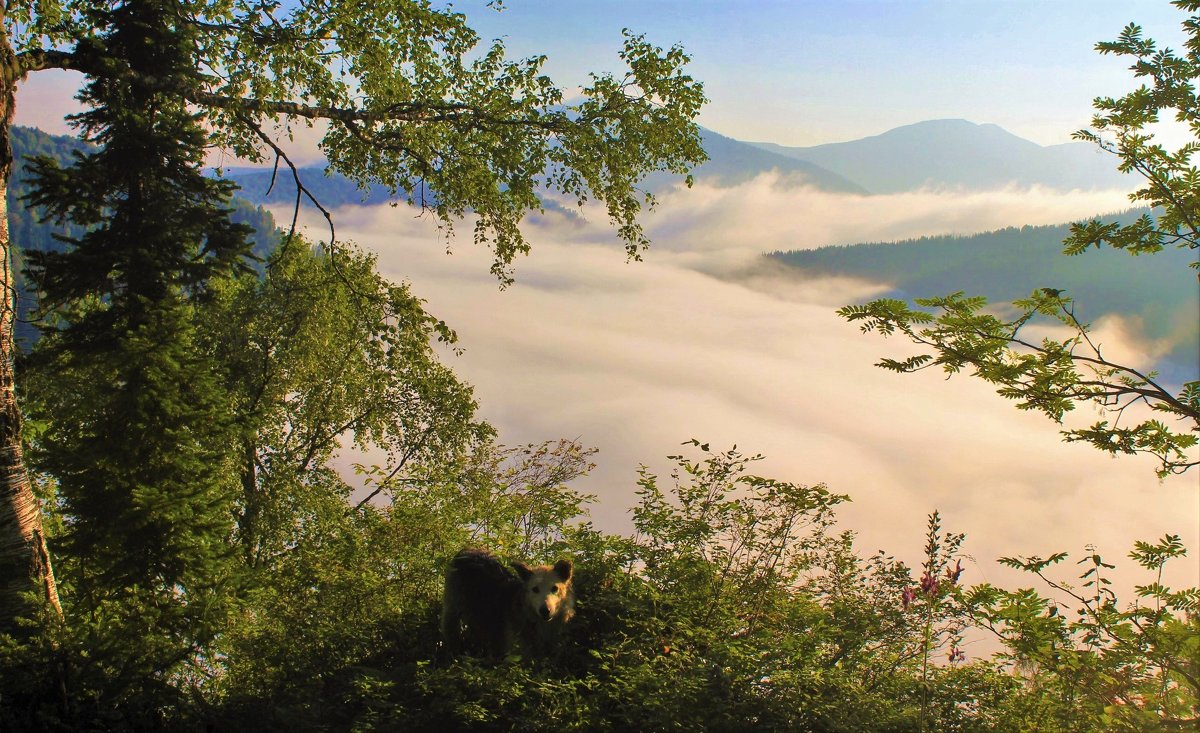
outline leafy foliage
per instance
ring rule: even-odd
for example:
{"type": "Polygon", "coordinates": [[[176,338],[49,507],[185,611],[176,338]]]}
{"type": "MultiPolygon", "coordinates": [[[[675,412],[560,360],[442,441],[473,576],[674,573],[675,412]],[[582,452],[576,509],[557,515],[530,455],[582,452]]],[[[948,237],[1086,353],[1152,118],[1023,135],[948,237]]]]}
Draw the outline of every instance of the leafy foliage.
{"type": "Polygon", "coordinates": [[[1045,697],[1057,702],[1056,721],[1062,731],[1152,731],[1181,730],[1200,720],[1200,679],[1196,654],[1200,636],[1200,588],[1173,591],[1161,584],[1164,564],[1187,554],[1178,536],[1167,535],[1157,543],[1139,542],[1129,556],[1154,579],[1136,588],[1137,600],[1126,609],[1120,606],[1107,573],[1114,568],[1093,549],[1076,563],[1083,569],[1076,584],[1049,578],[1049,569],[1068,559],[1065,552],[1045,558],[1004,558],[1002,563],[1034,574],[1059,596],[1042,596],[1032,590],[1004,591],[985,585],[972,590],[970,601],[981,623],[1003,640],[1007,650],[1003,657],[1045,697]],[[1070,605],[1078,606],[1072,618],[1070,605]]]}
{"type": "MultiPolygon", "coordinates": [[[[1063,250],[1068,254],[1079,254],[1092,247],[1113,247],[1135,255],[1158,252],[1170,246],[1194,250],[1200,248],[1197,203],[1200,199],[1200,173],[1190,159],[1200,148],[1196,139],[1171,152],[1155,141],[1148,127],[1158,122],[1165,111],[1188,128],[1194,138],[1200,139],[1200,110],[1197,106],[1196,81],[1200,74],[1200,15],[1200,4],[1192,0],[1175,0],[1174,5],[1193,15],[1182,25],[1187,35],[1183,56],[1168,49],[1159,49],[1154,40],[1143,38],[1140,26],[1129,24],[1116,41],[1102,42],[1095,46],[1100,53],[1129,57],[1133,62],[1130,68],[1135,78],[1148,81],[1121,98],[1097,97],[1091,128],[1075,133],[1075,138],[1090,142],[1119,158],[1119,171],[1138,173],[1147,183],[1130,198],[1151,207],[1156,215],[1145,214],[1129,225],[1093,221],[1074,225],[1063,250]]],[[[1190,268],[1200,268],[1200,260],[1192,260],[1190,268]]]]}
{"type": "MultiPolygon", "coordinates": [[[[91,77],[86,125],[105,145],[80,154],[72,173],[42,162],[34,201],[82,226],[66,247],[41,256],[34,269],[56,322],[24,367],[29,442],[66,601],[63,612],[18,619],[26,634],[0,634],[0,727],[18,730],[631,730],[958,731],[1164,729],[1196,722],[1196,591],[1164,587],[1162,565],[1184,554],[1177,537],[1138,545],[1131,557],[1153,575],[1131,609],[1118,606],[1098,552],[1085,557],[1081,590],[1050,581],[1045,571],[1066,555],[1016,561],[1083,606],[1078,621],[1067,622],[1034,592],[962,587],[961,543],[931,514],[920,575],[889,555],[859,556],[851,533],[833,533],[841,494],[752,474],[757,457],[689,441],[666,478],[641,469],[631,536],[600,532],[587,521],[588,497],[570,485],[591,468],[592,452],[569,440],[506,449],[476,415],[472,392],[437,357],[455,336],[407,287],[380,278],[373,258],[346,244],[313,246],[292,233],[258,271],[243,266],[246,229],[230,223],[227,185],[198,176],[201,133],[183,98],[211,107],[226,143],[252,146],[265,119],[284,110],[333,119],[334,162],[418,194],[426,181],[437,216],[478,213],[477,237],[494,243],[500,275],[523,246],[515,219],[539,202],[534,179],[570,196],[600,195],[634,252],[642,243],[633,186],[648,167],[675,169],[694,158],[691,122],[701,91],[681,72],[685,56],[627,37],[628,78],[597,77],[574,108],[539,73],[541,59],[507,63],[498,44],[480,54],[461,16],[420,2],[302,4],[286,14],[276,2],[19,3],[5,6],[18,50],[46,41],[79,41],[71,56],[91,77]],[[466,544],[483,544],[514,560],[574,559],[579,611],[563,646],[547,657],[436,663],[439,588],[446,560],[466,544]],[[966,659],[959,640],[975,620],[996,633],[1008,651],[998,660],[966,659]],[[356,478],[343,469],[351,450],[360,462],[356,478]],[[358,87],[336,68],[346,61],[358,87]]],[[[1032,355],[993,347],[1023,327],[983,314],[983,300],[954,296],[925,304],[944,309],[940,318],[895,301],[857,312],[869,328],[930,338],[966,333],[960,353],[890,363],[901,372],[936,363],[955,372],[983,356],[995,361],[995,379],[1032,409],[1066,411],[1075,356],[1069,344],[1031,345],[1032,355]]],[[[1044,291],[1022,305],[1031,315],[1075,318],[1060,293],[1044,291]]],[[[1114,375],[1113,386],[1140,396],[1155,385],[1114,375]]]]}
{"type": "Polygon", "coordinates": [[[238,432],[236,458],[241,497],[237,504],[238,542],[253,566],[286,552],[300,540],[291,533],[326,502],[344,503],[351,493],[332,464],[344,441],[359,451],[377,451],[387,457],[393,476],[431,461],[452,463],[472,442],[491,434],[490,428],[474,420],[475,403],[470,389],[439,361],[433,344],[454,341],[453,331],[429,314],[407,286],[388,283],[375,272],[375,259],[344,243],[335,253],[314,249],[299,236],[268,260],[265,278],[245,277],[216,284],[200,311],[206,353],[221,373],[231,398],[230,416],[238,432]]]}
{"type": "MultiPolygon", "coordinates": [[[[292,163],[268,129],[277,121],[288,139],[294,124],[330,123],[322,143],[332,169],[365,186],[373,183],[404,193],[448,228],[470,213],[473,239],[494,249],[496,275],[509,281],[513,259],[530,248],[518,226],[524,213],[541,209],[543,199],[552,193],[581,204],[588,200],[602,204],[632,257],[648,244],[637,216],[653,198],[637,188],[646,173],[663,170],[680,176],[705,159],[694,118],[705,100],[701,85],[685,72],[688,57],[679,46],[664,50],[627,31],[620,57],[627,70],[623,75],[597,74],[579,90],[577,102],[567,103],[563,90],[542,73],[545,57],[508,60],[502,40],[483,47],[461,13],[420,0],[367,4],[345,0],[288,4],[242,0],[178,0],[160,5],[178,31],[190,38],[187,73],[154,75],[161,91],[177,93],[205,110],[213,142],[254,161],[273,154],[278,162],[292,163]]],[[[90,2],[15,2],[5,13],[20,69],[72,68],[90,75],[112,72],[105,55],[57,51],[56,46],[94,35],[90,2]]]]}
{"type": "MultiPolygon", "coordinates": [[[[1108,730],[1118,712],[1105,709],[1112,686],[1077,686],[1065,677],[1069,668],[1015,664],[1020,654],[1047,646],[1031,637],[1058,639],[1029,609],[1042,606],[1025,591],[1007,593],[985,585],[966,589],[959,547],[964,537],[942,531],[937,513],[931,516],[920,577],[888,556],[858,557],[849,534],[832,535],[832,509],[844,499],[820,487],[807,487],[754,476],[746,470],[755,459],[731,450],[715,454],[691,440],[689,455],[678,455],[667,482],[642,470],[633,536],[605,535],[552,509],[548,541],[532,546],[531,556],[547,560],[567,550],[576,560],[579,613],[562,653],[547,659],[510,658],[493,664],[467,657],[441,667],[433,664],[438,570],[468,533],[477,539],[486,525],[496,546],[509,548],[538,506],[572,505],[578,514],[581,498],[567,491],[554,500],[540,485],[548,474],[567,481],[578,474],[578,447],[523,449],[502,462],[474,461],[472,499],[459,504],[462,488],[446,484],[390,505],[346,516],[368,542],[300,551],[312,559],[324,555],[319,575],[273,587],[284,593],[269,613],[256,611],[236,633],[226,676],[218,678],[217,725],[296,729],[587,730],[690,730],[903,731],[1108,730]],[[959,640],[975,622],[997,630],[1009,651],[995,661],[966,659],[959,640]],[[479,481],[490,483],[501,522],[492,522],[479,481]],[[445,501],[409,502],[430,494],[445,501]]],[[[1187,669],[1190,640],[1177,611],[1194,602],[1194,591],[1172,595],[1181,601],[1163,612],[1162,664],[1187,669]]],[[[1139,545],[1135,559],[1155,572],[1182,548],[1169,543],[1139,545]]],[[[1196,698],[1187,688],[1170,688],[1177,712],[1196,698]]],[[[1137,665],[1137,643],[1131,643],[1124,660],[1137,665]]],[[[1148,609],[1124,611],[1130,618],[1150,619],[1148,609]]],[[[1148,599],[1160,591],[1152,584],[1141,591],[1148,599]]]]}
{"type": "MultiPolygon", "coordinates": [[[[77,158],[70,174],[46,159],[36,164],[37,184],[26,203],[81,229],[69,252],[39,250],[30,260],[45,309],[74,306],[82,297],[98,298],[100,307],[73,311],[80,321],[59,330],[67,349],[112,348],[122,327],[149,322],[167,299],[200,297],[212,279],[244,265],[246,228],[232,223],[218,203],[228,199],[232,184],[199,175],[203,149],[216,143],[257,161],[269,151],[292,169],[299,197],[303,187],[290,157],[266,128],[278,122],[288,138],[292,119],[329,122],[323,146],[332,168],[367,186],[371,181],[407,193],[446,227],[470,215],[475,241],[493,246],[495,274],[507,283],[513,258],[529,249],[518,224],[550,191],[578,203],[601,202],[633,258],[648,244],[637,217],[651,198],[636,187],[652,170],[683,174],[704,159],[694,118],[704,100],[701,86],[684,71],[689,58],[678,46],[665,51],[628,32],[621,57],[629,72],[622,76],[594,75],[576,104],[564,105],[564,93],[540,72],[544,58],[508,61],[500,41],[479,53],[477,37],[460,13],[419,0],[366,4],[355,1],[282,3],[239,0],[128,1],[98,4],[65,0],[6,3],[0,10],[0,50],[5,108],[3,178],[8,179],[7,134],[15,86],[27,73],[52,68],[80,70],[89,80],[81,99],[93,107],[74,119],[101,149],[77,158]],[[177,247],[162,240],[177,235],[177,247]]],[[[13,462],[4,491],[14,505],[31,506],[14,389],[4,388],[4,449],[13,462]]],[[[6,522],[5,563],[33,562],[52,602],[54,586],[46,549],[32,540],[37,514],[6,522]]],[[[11,353],[15,335],[7,320],[0,336],[0,350],[11,353]]],[[[2,604],[15,609],[19,583],[9,583],[2,604]]],[[[3,360],[0,383],[13,382],[3,360]]],[[[13,278],[5,258],[6,290],[13,278]]],[[[213,440],[211,450],[221,453],[223,440],[213,440]]]]}

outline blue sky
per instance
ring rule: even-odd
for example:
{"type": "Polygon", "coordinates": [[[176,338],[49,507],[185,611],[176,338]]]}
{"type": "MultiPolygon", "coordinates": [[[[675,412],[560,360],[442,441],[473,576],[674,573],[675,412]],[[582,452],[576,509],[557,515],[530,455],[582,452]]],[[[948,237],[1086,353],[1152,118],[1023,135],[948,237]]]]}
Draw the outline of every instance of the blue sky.
{"type": "Polygon", "coordinates": [[[803,145],[858,138],[921,120],[952,117],[996,124],[1044,145],[1067,141],[1070,133],[1089,122],[1092,98],[1125,90],[1130,84],[1125,62],[1095,53],[1095,42],[1115,38],[1126,22],[1137,21],[1152,36],[1178,46],[1181,13],[1164,1],[1108,0],[975,1],[802,0],[605,0],[599,1],[509,0],[503,13],[479,12],[466,3],[459,6],[485,38],[503,36],[515,54],[548,53],[551,75],[567,84],[583,79],[587,70],[612,66],[623,26],[644,34],[660,45],[682,43],[693,56],[693,76],[704,81],[711,102],[700,119],[704,125],[735,138],[803,145]]]}
{"type": "MultiPolygon", "coordinates": [[[[1092,49],[1097,41],[1114,38],[1128,21],[1137,21],[1150,36],[1178,47],[1182,14],[1163,0],[1019,0],[901,0],[508,0],[502,13],[488,9],[482,0],[470,0],[456,4],[485,39],[504,37],[512,55],[548,54],[547,71],[563,86],[583,83],[589,70],[616,70],[622,28],[628,27],[660,45],[682,44],[693,55],[692,75],[704,81],[711,102],[702,113],[701,124],[738,139],[802,146],[858,138],[926,119],[955,118],[994,123],[1041,144],[1066,142],[1071,132],[1087,124],[1094,96],[1117,94],[1131,87],[1130,76],[1122,60],[1102,57],[1092,49]]],[[[62,120],[78,77],[67,73],[44,72],[32,75],[19,92],[17,122],[66,133],[62,120]]]]}

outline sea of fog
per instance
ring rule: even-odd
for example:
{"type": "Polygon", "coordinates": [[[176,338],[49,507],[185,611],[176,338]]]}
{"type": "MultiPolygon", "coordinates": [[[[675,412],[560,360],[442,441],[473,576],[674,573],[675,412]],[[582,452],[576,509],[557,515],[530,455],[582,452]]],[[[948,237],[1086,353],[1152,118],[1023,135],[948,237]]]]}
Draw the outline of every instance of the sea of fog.
{"type": "MultiPolygon", "coordinates": [[[[628,262],[600,213],[536,216],[525,229],[534,251],[517,263],[516,283],[503,291],[489,272],[490,254],[470,243],[470,223],[459,226],[462,236],[448,241],[432,220],[404,207],[349,207],[333,212],[338,236],[378,253],[381,272],[395,280],[408,280],[431,312],[457,329],[463,353],[445,357],[459,375],[475,387],[482,415],[496,426],[507,445],[570,437],[598,449],[597,468],[576,487],[598,497],[590,516],[602,529],[628,530],[638,465],[666,474],[671,455],[689,438],[765,456],[756,473],[798,483],[823,483],[854,500],[840,509],[840,526],[857,531],[860,552],[881,550],[919,564],[927,513],[940,510],[946,530],[966,533],[967,581],[1033,585],[995,562],[1002,555],[1046,555],[1063,549],[1078,556],[1088,544],[1119,565],[1119,589],[1146,579],[1127,573],[1133,541],[1179,533],[1193,553],[1200,551],[1200,495],[1195,474],[1159,481],[1150,457],[1111,458],[1085,445],[1062,443],[1056,425],[1039,414],[1021,412],[979,380],[930,372],[900,376],[872,366],[880,356],[914,353],[908,344],[863,333],[834,314],[837,307],[884,291],[880,284],[839,279],[802,279],[762,265],[762,251],[988,230],[1010,225],[1058,223],[1127,207],[1122,192],[999,191],[990,193],[930,191],[884,196],[855,196],[779,187],[768,176],[736,188],[700,187],[669,192],[646,221],[654,243],[641,262],[628,262]]],[[[1144,365],[1152,348],[1115,318],[1100,323],[1106,354],[1144,365]]],[[[1170,581],[1200,584],[1200,564],[1179,562],[1170,581]]],[[[323,219],[303,214],[310,236],[328,236],[323,219]]],[[[1091,423],[1097,414],[1085,406],[1073,419],[1091,423]]],[[[1068,563],[1059,575],[1073,579],[1077,569],[1068,563]]],[[[274,212],[281,221],[291,221],[291,210],[274,212]]]]}

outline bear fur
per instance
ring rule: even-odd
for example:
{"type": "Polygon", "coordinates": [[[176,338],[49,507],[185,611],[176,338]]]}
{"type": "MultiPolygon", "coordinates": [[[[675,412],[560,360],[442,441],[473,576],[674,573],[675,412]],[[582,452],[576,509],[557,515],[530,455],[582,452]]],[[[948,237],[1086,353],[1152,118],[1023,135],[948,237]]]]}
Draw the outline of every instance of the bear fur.
{"type": "Polygon", "coordinates": [[[515,643],[528,656],[547,656],[555,649],[566,625],[575,614],[575,596],[572,582],[573,566],[570,560],[560,560],[553,565],[530,567],[522,563],[512,563],[511,570],[485,550],[466,549],[459,552],[450,562],[446,572],[441,625],[444,654],[454,656],[464,652],[499,659],[507,655],[515,643]]]}

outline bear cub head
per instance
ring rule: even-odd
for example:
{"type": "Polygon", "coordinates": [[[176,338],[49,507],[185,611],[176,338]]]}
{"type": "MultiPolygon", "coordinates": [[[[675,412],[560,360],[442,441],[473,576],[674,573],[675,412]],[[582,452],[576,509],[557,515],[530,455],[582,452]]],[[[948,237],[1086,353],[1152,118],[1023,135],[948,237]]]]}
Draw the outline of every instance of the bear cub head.
{"type": "Polygon", "coordinates": [[[521,603],[533,618],[546,622],[556,621],[562,623],[566,622],[574,615],[573,566],[570,560],[560,560],[553,565],[545,565],[532,568],[523,563],[513,563],[512,567],[517,573],[523,585],[521,603]]]}

